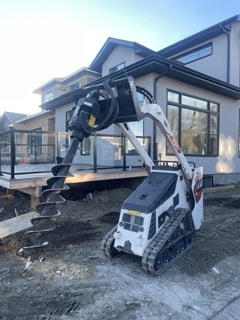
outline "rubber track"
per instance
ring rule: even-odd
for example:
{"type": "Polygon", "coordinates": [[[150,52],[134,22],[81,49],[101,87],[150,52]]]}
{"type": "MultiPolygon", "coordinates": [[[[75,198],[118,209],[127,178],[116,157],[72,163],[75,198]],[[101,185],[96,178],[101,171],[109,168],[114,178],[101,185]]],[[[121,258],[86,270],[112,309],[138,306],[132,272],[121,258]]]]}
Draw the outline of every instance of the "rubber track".
{"type": "MultiPolygon", "coordinates": [[[[101,248],[104,253],[107,257],[111,258],[114,256],[111,253],[111,247],[114,240],[114,234],[117,229],[117,225],[116,225],[106,234],[102,240],[101,244],[101,248]]],[[[115,250],[117,251],[116,248],[115,250]]]]}
{"type": "MultiPolygon", "coordinates": [[[[183,251],[175,257],[168,263],[162,268],[158,270],[155,269],[155,260],[158,253],[163,249],[165,245],[181,222],[185,218],[192,220],[189,210],[181,208],[177,208],[171,216],[166,222],[155,237],[150,243],[144,251],[142,258],[142,267],[144,271],[153,275],[157,275],[164,271],[167,268],[176,260],[185,254],[186,252],[193,245],[190,245],[183,251]]],[[[187,224],[192,227],[191,228],[190,232],[193,233],[193,226],[190,220],[187,224]]]]}

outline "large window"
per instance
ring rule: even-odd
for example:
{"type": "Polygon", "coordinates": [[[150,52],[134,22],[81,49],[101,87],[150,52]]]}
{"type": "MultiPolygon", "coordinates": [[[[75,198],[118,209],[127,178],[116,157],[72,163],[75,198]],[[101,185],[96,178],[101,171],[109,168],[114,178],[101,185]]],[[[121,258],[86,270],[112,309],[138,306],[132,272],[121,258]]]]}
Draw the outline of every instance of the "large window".
{"type": "Polygon", "coordinates": [[[44,103],[49,101],[53,99],[54,97],[53,91],[49,91],[45,93],[44,92],[42,99],[43,101],[42,102],[44,103]]]}
{"type": "MultiPolygon", "coordinates": [[[[218,156],[218,133],[219,111],[219,104],[210,101],[197,98],[176,92],[168,91],[167,117],[174,135],[183,151],[185,155],[212,156],[218,156]]],[[[167,154],[172,154],[172,147],[167,143],[167,154]]]]}
{"type": "Polygon", "coordinates": [[[176,60],[185,64],[201,59],[208,56],[212,54],[212,45],[210,42],[209,44],[199,47],[184,54],[175,58],[175,60],[176,60]]]}

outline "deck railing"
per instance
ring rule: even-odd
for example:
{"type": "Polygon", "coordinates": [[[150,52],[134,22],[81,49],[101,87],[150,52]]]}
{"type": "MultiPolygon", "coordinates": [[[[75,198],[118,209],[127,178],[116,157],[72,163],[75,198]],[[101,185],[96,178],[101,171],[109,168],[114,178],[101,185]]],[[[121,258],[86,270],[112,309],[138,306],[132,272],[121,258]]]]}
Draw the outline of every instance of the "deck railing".
{"type": "MultiPolygon", "coordinates": [[[[9,175],[11,179],[15,179],[17,175],[41,174],[51,172],[51,168],[64,157],[70,143],[69,133],[63,132],[49,132],[37,130],[16,130],[10,127],[10,130],[0,134],[0,175],[9,175]]],[[[126,170],[129,168],[140,167],[144,164],[127,138],[121,135],[96,134],[85,139],[79,146],[72,165],[74,170],[80,171],[83,170],[91,172],[98,172],[102,170],[117,169],[126,170]]],[[[150,137],[142,136],[138,136],[139,141],[150,155],[150,137]]]]}

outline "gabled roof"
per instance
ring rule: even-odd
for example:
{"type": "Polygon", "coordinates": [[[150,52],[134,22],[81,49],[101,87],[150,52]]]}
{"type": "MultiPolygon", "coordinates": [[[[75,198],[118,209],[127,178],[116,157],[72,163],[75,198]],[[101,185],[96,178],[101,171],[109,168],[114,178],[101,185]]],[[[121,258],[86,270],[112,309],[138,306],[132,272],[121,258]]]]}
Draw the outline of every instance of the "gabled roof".
{"type": "Polygon", "coordinates": [[[21,118],[21,119],[16,121],[17,124],[25,122],[30,120],[39,118],[45,116],[54,116],[55,114],[54,112],[50,111],[43,111],[30,115],[25,116],[27,117],[21,118]]]}
{"type": "Polygon", "coordinates": [[[13,124],[15,123],[21,119],[22,119],[27,117],[27,114],[18,113],[10,112],[5,112],[4,111],[3,116],[5,115],[8,118],[9,122],[13,124]]]}
{"type": "Polygon", "coordinates": [[[222,34],[226,31],[229,31],[231,27],[231,24],[236,21],[240,21],[240,15],[236,15],[234,16],[214,25],[210,27],[192,35],[165,48],[157,52],[161,55],[165,57],[169,57],[189,48],[193,46],[201,43],[221,34],[222,34]]]}
{"type": "Polygon", "coordinates": [[[48,81],[44,84],[34,90],[33,93],[41,94],[43,89],[50,87],[51,87],[57,84],[61,84],[63,82],[64,78],[54,78],[48,81]]]}
{"type": "Polygon", "coordinates": [[[43,89],[47,90],[47,88],[51,89],[50,88],[57,84],[63,84],[63,85],[71,81],[75,78],[77,79],[79,77],[84,75],[85,74],[91,74],[98,75],[98,73],[85,67],[82,67],[82,68],[76,71],[65,77],[59,78],[54,78],[50,80],[44,84],[33,91],[35,93],[41,94],[43,89]]]}
{"type": "Polygon", "coordinates": [[[104,44],[90,65],[89,68],[97,72],[101,73],[101,69],[102,65],[107,58],[115,47],[118,46],[123,46],[133,48],[135,51],[135,53],[143,57],[146,57],[154,53],[154,51],[136,42],[128,41],[109,37],[104,44]]]}
{"type": "MultiPolygon", "coordinates": [[[[142,76],[149,73],[156,73],[160,75],[172,78],[216,93],[235,99],[240,99],[240,88],[202,73],[186,67],[179,63],[171,61],[162,57],[157,54],[154,54],[146,58],[128,66],[121,70],[112,74],[99,79],[91,83],[91,86],[99,83],[108,78],[115,79],[126,77],[126,75],[132,76],[135,78],[142,76]]],[[[79,88],[47,102],[41,105],[41,108],[48,110],[53,110],[68,103],[77,102],[79,98],[84,96],[84,88],[79,88]]]]}

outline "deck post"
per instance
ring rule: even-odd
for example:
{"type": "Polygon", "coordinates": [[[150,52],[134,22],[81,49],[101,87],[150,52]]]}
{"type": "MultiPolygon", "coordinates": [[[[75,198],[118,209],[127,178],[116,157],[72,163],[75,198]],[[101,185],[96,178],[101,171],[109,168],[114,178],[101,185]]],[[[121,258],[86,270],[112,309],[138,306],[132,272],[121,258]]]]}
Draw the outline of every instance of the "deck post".
{"type": "Polygon", "coordinates": [[[16,158],[15,141],[15,133],[13,125],[9,125],[10,137],[10,153],[11,169],[11,179],[14,179],[15,177],[15,168],[16,158]]]}
{"type": "Polygon", "coordinates": [[[18,190],[31,196],[31,208],[34,209],[36,208],[37,204],[41,203],[40,202],[40,198],[42,194],[42,187],[40,186],[35,186],[37,187],[20,188],[18,188],[18,190]]]}
{"type": "Polygon", "coordinates": [[[97,173],[97,138],[96,134],[94,134],[93,139],[94,143],[93,144],[93,148],[94,152],[93,155],[93,159],[94,173],[97,173]]]}
{"type": "Polygon", "coordinates": [[[123,145],[122,146],[123,160],[123,171],[126,171],[126,137],[124,136],[122,136],[122,141],[123,145]]]}

